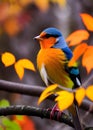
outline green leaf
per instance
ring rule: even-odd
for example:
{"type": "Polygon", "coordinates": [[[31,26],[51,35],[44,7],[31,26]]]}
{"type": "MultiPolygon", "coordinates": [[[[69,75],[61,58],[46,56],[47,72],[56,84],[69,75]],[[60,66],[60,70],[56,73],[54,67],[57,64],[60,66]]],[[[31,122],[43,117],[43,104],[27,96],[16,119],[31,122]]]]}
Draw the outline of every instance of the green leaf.
{"type": "Polygon", "coordinates": [[[19,120],[23,120],[23,116],[21,115],[16,115],[16,118],[19,120]]]}
{"type": "Polygon", "coordinates": [[[15,122],[8,119],[9,118],[4,118],[2,119],[2,123],[6,128],[6,130],[21,130],[20,126],[15,122]]]}
{"type": "Polygon", "coordinates": [[[2,99],[0,102],[0,107],[6,107],[10,106],[10,102],[9,104],[8,100],[2,99]]]}

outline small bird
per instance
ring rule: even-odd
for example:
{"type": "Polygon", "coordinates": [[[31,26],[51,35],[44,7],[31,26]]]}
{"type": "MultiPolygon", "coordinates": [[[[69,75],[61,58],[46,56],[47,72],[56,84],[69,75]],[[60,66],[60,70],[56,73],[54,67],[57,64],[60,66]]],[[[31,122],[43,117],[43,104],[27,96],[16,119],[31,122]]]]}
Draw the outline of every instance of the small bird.
{"type": "MultiPolygon", "coordinates": [[[[53,27],[49,27],[41,32],[40,35],[36,36],[35,39],[39,40],[40,46],[41,48],[37,56],[37,66],[41,76],[42,79],[45,83],[47,87],[51,81],[51,83],[55,83],[64,87],[73,89],[77,88],[81,86],[81,82],[80,77],[79,70],[76,63],[71,66],[69,66],[69,62],[73,56],[71,49],[68,46],[61,32],[57,29],[53,27]]],[[[75,105],[73,105],[71,112],[73,109],[72,115],[75,128],[75,130],[82,130],[78,115],[77,111],[77,107],[75,103],[75,105]]]]}

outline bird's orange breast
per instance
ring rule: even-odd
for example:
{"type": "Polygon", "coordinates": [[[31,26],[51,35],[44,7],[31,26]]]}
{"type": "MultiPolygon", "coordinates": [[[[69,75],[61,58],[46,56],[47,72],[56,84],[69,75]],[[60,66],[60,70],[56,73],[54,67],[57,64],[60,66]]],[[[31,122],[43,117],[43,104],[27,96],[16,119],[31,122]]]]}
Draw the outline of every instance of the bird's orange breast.
{"type": "Polygon", "coordinates": [[[71,86],[72,88],[73,84],[71,80],[68,75],[68,74],[65,70],[65,65],[68,61],[63,51],[59,49],[51,48],[47,48],[49,49],[41,49],[38,54],[37,57],[37,66],[40,72],[42,68],[42,65],[44,65],[48,76],[50,80],[51,81],[55,83],[57,83],[65,87],[69,87],[71,86]]]}

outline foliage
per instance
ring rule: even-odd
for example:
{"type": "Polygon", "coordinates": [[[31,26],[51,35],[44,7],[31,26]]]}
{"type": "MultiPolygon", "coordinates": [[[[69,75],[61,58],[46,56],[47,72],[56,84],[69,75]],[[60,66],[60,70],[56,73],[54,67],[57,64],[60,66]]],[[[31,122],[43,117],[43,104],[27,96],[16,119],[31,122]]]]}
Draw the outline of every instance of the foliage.
{"type": "MultiPolygon", "coordinates": [[[[23,30],[25,25],[31,21],[31,17],[29,13],[30,12],[24,11],[24,8],[30,4],[34,3],[41,11],[46,11],[49,7],[49,2],[56,3],[62,6],[66,4],[66,0],[43,0],[45,1],[39,0],[34,0],[36,1],[30,0],[1,0],[0,3],[0,34],[1,36],[3,32],[7,33],[7,35],[12,36],[16,35],[21,31],[23,30]]],[[[89,45],[88,44],[87,42],[90,37],[90,32],[93,32],[93,17],[88,14],[84,13],[83,13],[81,14],[80,15],[82,20],[86,28],[86,30],[78,30],[74,32],[67,37],[66,41],[69,42],[69,46],[75,46],[75,48],[73,51],[73,57],[69,63],[69,67],[70,66],[75,63],[74,62],[78,60],[82,57],[81,64],[82,62],[82,66],[86,68],[88,74],[90,73],[93,68],[93,46],[89,45]]],[[[47,87],[43,93],[41,95],[38,101],[38,105],[39,104],[49,96],[52,94],[56,94],[57,96],[55,100],[56,103],[57,101],[60,110],[64,110],[68,108],[73,103],[74,99],[74,97],[77,101],[79,106],[80,106],[84,98],[86,97],[92,101],[93,103],[93,85],[87,86],[86,90],[84,87],[85,86],[82,86],[76,90],[68,90],[68,91],[63,88],[59,90],[58,87],[60,87],[56,84],[54,84],[52,85],[47,87]]],[[[24,70],[27,69],[34,71],[35,71],[35,68],[33,64],[30,60],[26,59],[20,59],[16,61],[16,57],[11,53],[10,52],[6,52],[1,55],[1,60],[5,67],[10,67],[12,64],[19,78],[22,79],[24,75],[24,70]]],[[[30,130],[35,130],[33,122],[26,116],[20,116],[22,117],[16,116],[14,116],[12,120],[2,117],[1,120],[2,124],[0,126],[0,130],[5,130],[3,129],[9,130],[13,129],[13,130],[17,129],[18,130],[26,130],[26,129],[30,130]]],[[[2,100],[1,102],[0,100],[0,107],[4,107],[9,106],[9,104],[6,100],[2,100]]]]}
{"type": "MultiPolygon", "coordinates": [[[[61,110],[67,109],[73,102],[74,101],[74,97],[77,101],[79,106],[80,106],[82,102],[85,97],[89,98],[92,102],[93,100],[92,91],[93,89],[93,85],[89,86],[85,89],[84,86],[82,86],[76,90],[63,90],[63,86],[59,91],[58,87],[60,87],[56,84],[54,84],[45,89],[45,90],[41,95],[38,101],[38,105],[39,104],[50,95],[53,94],[54,94],[58,95],[56,99],[54,100],[57,102],[60,109],[61,110]]],[[[87,41],[90,35],[88,31],[88,30],[78,30],[74,32],[67,37],[66,41],[69,42],[69,46],[75,46],[75,49],[73,51],[73,58],[70,60],[69,65],[70,66],[76,62],[82,55],[82,67],[83,65],[86,69],[88,74],[93,68],[93,46],[87,44],[87,42],[85,42],[86,39],[87,41]]],[[[9,52],[6,52],[1,55],[1,60],[5,67],[10,67],[8,66],[14,65],[14,68],[16,72],[20,79],[22,79],[24,75],[24,69],[27,69],[35,71],[35,68],[33,64],[30,60],[26,59],[19,59],[17,62],[15,56],[13,54],[9,52]]],[[[92,17],[87,14],[82,14],[80,15],[86,27],[90,31],[92,31],[92,27],[91,20],[92,22],[92,17]],[[90,21],[88,22],[85,21],[89,19],[87,18],[90,18],[90,21]]]]}
{"type": "MultiPolygon", "coordinates": [[[[6,117],[1,117],[0,120],[1,124],[0,125],[0,130],[5,130],[3,129],[10,130],[17,130],[15,129],[20,130],[21,130],[20,126],[15,122],[11,120],[6,117]]],[[[10,106],[9,102],[6,100],[4,99],[0,101],[0,107],[5,107],[10,106]]]]}
{"type": "MultiPolygon", "coordinates": [[[[0,130],[6,130],[4,129],[9,130],[35,130],[35,127],[33,122],[32,119],[26,116],[21,116],[15,115],[17,116],[12,116],[12,118],[10,119],[6,117],[2,117],[4,116],[0,117],[0,123],[1,121],[0,126],[0,130]]],[[[4,99],[0,101],[0,107],[6,107],[10,106],[10,103],[6,100],[4,99]]]]}
{"type": "Polygon", "coordinates": [[[13,116],[13,121],[17,123],[21,128],[23,130],[35,130],[34,122],[31,120],[32,119],[27,116],[23,116],[15,115],[17,116],[13,116]]]}
{"type": "Polygon", "coordinates": [[[50,1],[51,2],[55,4],[59,4],[57,5],[64,6],[66,4],[66,0],[43,0],[45,1],[39,0],[0,0],[0,25],[1,23],[0,28],[0,34],[2,34],[4,32],[8,34],[9,36],[13,36],[18,34],[19,32],[23,30],[26,25],[30,22],[31,22],[32,18],[31,17],[31,12],[26,10],[26,7],[30,5],[33,5],[34,4],[39,10],[43,12],[47,11],[50,5],[50,1]]]}
{"type": "MultiPolygon", "coordinates": [[[[66,41],[69,42],[69,46],[75,46],[75,49],[73,51],[73,58],[70,60],[69,65],[70,66],[74,64],[74,62],[75,62],[80,59],[82,55],[81,63],[82,61],[82,66],[84,66],[86,68],[88,75],[89,73],[93,68],[93,46],[87,44],[87,40],[89,39],[90,33],[88,32],[93,31],[93,17],[87,14],[80,14],[82,20],[85,26],[88,30],[78,30],[74,32],[67,37],[66,41]]],[[[74,101],[74,97],[75,98],[79,106],[80,106],[84,98],[86,97],[93,102],[93,85],[87,86],[87,88],[84,88],[84,86],[82,86],[79,88],[75,90],[65,90],[65,88],[61,87],[55,84],[51,86],[48,86],[41,95],[39,99],[38,103],[40,103],[44,100],[50,95],[53,94],[57,95],[56,99],[55,100],[57,103],[60,110],[62,111],[66,109],[71,106],[74,101]],[[58,89],[59,88],[61,89],[58,89]]]]}
{"type": "Polygon", "coordinates": [[[6,52],[2,54],[1,58],[2,62],[5,66],[6,67],[10,67],[8,66],[14,65],[15,70],[20,79],[22,79],[24,75],[24,69],[27,69],[35,71],[35,68],[33,64],[30,60],[26,59],[21,59],[17,61],[16,60],[15,56],[11,53],[10,52],[6,52]]]}

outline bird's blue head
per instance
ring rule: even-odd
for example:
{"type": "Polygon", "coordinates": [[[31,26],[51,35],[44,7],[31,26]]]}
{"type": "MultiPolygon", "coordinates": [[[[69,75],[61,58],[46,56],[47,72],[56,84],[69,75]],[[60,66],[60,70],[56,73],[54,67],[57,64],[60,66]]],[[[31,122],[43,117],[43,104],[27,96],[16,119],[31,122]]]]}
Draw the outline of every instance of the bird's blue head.
{"type": "Polygon", "coordinates": [[[67,46],[67,45],[61,32],[62,31],[60,31],[57,29],[53,27],[49,27],[51,28],[48,28],[42,31],[39,36],[36,36],[35,39],[38,39],[40,41],[41,49],[42,47],[45,48],[51,48],[49,47],[60,48],[61,49],[67,46]]]}
{"type": "Polygon", "coordinates": [[[52,27],[48,28],[42,31],[45,32],[46,34],[50,34],[49,35],[54,37],[58,37],[62,36],[62,34],[58,29],[52,27]]]}
{"type": "MultiPolygon", "coordinates": [[[[36,40],[37,38],[40,42],[41,49],[42,48],[46,48],[44,49],[49,48],[56,48],[61,49],[65,52],[67,53],[69,51],[70,52],[71,51],[68,47],[64,38],[61,32],[62,31],[60,31],[57,29],[53,27],[49,27],[51,28],[47,28],[40,33],[40,35],[35,37],[36,40]]],[[[70,58],[72,56],[71,54],[70,58]]]]}

